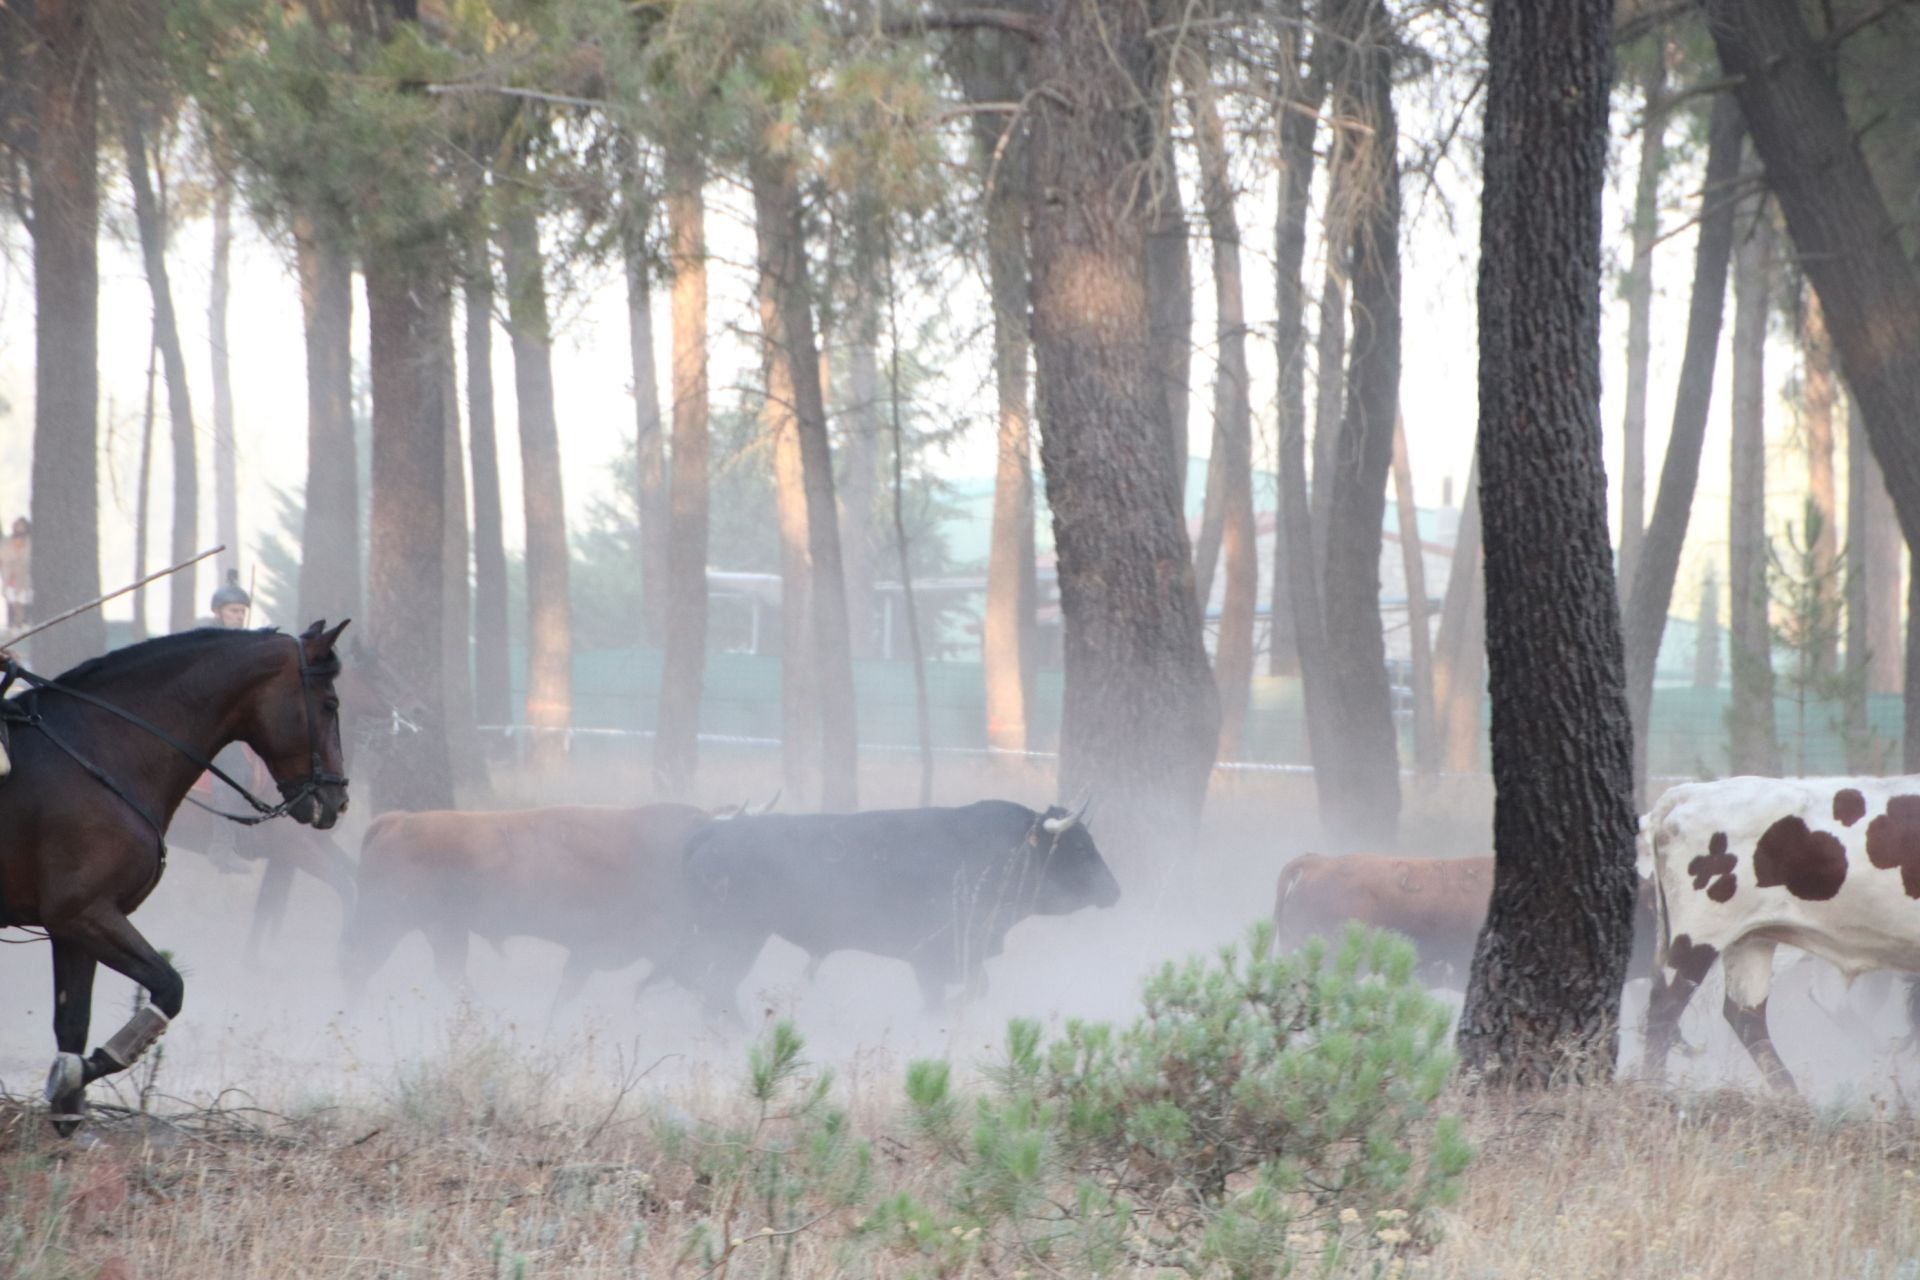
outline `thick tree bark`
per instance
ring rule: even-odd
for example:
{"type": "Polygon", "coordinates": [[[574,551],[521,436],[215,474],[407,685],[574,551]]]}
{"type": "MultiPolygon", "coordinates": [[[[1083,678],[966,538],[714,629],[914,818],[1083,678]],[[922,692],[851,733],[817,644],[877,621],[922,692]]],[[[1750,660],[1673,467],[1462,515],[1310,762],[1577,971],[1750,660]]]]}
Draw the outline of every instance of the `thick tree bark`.
{"type": "Polygon", "coordinates": [[[1666,119],[1666,39],[1661,36],[1645,65],[1642,81],[1642,131],[1631,228],[1632,255],[1625,286],[1628,315],[1619,568],[1623,605],[1631,585],[1645,528],[1646,434],[1653,289],[1652,257],[1659,238],[1659,182],[1663,166],[1666,119]]]}
{"type": "Polygon", "coordinates": [[[698,762],[698,728],[704,676],[708,609],[706,570],[709,529],[707,283],[704,226],[703,169],[696,155],[674,148],[666,161],[666,192],[672,295],[672,472],[666,634],[653,769],[656,785],[664,796],[684,798],[690,794],[698,762]]]}
{"type": "Polygon", "coordinates": [[[308,620],[347,618],[359,612],[362,594],[358,459],[352,408],[351,330],[352,263],[331,229],[307,219],[295,220],[294,239],[304,322],[308,412],[306,484],[299,586],[299,616],[308,620]]]}
{"type": "Polygon", "coordinates": [[[770,411],[783,415],[781,438],[791,432],[805,498],[807,553],[811,575],[811,664],[807,675],[818,691],[822,809],[829,812],[852,811],[857,805],[857,735],[844,576],[806,256],[800,194],[791,159],[773,152],[763,141],[750,157],[761,294],[761,313],[770,411]]]}
{"type": "Polygon", "coordinates": [[[1429,630],[1423,542],[1420,534],[1403,416],[1396,417],[1393,439],[1392,473],[1407,595],[1407,610],[1413,702],[1413,738],[1416,767],[1425,775],[1437,769],[1439,744],[1435,729],[1431,641],[1429,630]]]}
{"type": "Polygon", "coordinates": [[[216,559],[221,582],[228,571],[238,569],[241,552],[238,515],[237,458],[228,336],[228,318],[230,285],[232,181],[224,174],[216,184],[212,208],[213,243],[208,315],[211,374],[216,525],[218,542],[228,548],[216,559]]]}
{"type": "Polygon", "coordinates": [[[537,219],[530,205],[510,204],[501,224],[501,251],[508,297],[509,333],[514,358],[526,530],[526,573],[528,657],[526,720],[531,729],[529,760],[538,768],[556,767],[566,754],[565,730],[571,722],[571,665],[570,572],[551,356],[550,326],[537,219]]]}
{"type": "Polygon", "coordinates": [[[1729,532],[1729,664],[1731,691],[1728,725],[1730,767],[1735,774],[1770,774],[1778,771],[1771,633],[1769,622],[1768,545],[1765,515],[1766,382],[1765,345],[1773,264],[1773,231],[1761,198],[1746,201],[1740,219],[1741,235],[1734,262],[1733,287],[1735,310],[1732,346],[1729,532]]]}
{"type": "Polygon", "coordinates": [[[1708,0],[1709,23],[1725,72],[1738,78],[1735,90],[1804,271],[1822,300],[1841,371],[1862,408],[1867,432],[1910,545],[1920,541],[1920,436],[1911,427],[1920,417],[1920,362],[1910,355],[1920,344],[1920,283],[1867,166],[1835,82],[1831,47],[1813,40],[1796,0],[1708,0]]]}
{"type": "Polygon", "coordinates": [[[1280,14],[1285,68],[1283,83],[1299,83],[1298,99],[1280,104],[1279,188],[1275,229],[1276,343],[1279,371],[1277,470],[1278,487],[1271,595],[1276,622],[1275,642],[1269,656],[1270,675],[1301,673],[1308,742],[1318,741],[1320,691],[1325,639],[1308,491],[1305,391],[1305,326],[1306,294],[1303,277],[1317,118],[1324,90],[1323,53],[1316,52],[1313,72],[1299,75],[1298,44],[1302,6],[1293,2],[1280,14]],[[1290,627],[1285,648],[1277,624],[1283,602],[1290,627]]]}
{"type": "MultiPolygon", "coordinates": [[[[1033,702],[1037,640],[1037,588],[1029,363],[1030,316],[1026,259],[1026,148],[1021,130],[1006,134],[1007,122],[999,117],[980,112],[974,116],[974,155],[985,186],[986,258],[993,313],[994,369],[997,405],[996,472],[982,637],[988,745],[1019,752],[1030,747],[1028,715],[1033,702]]],[[[977,51],[960,74],[970,101],[1005,101],[1016,93],[1025,69],[1025,47],[997,35],[993,52],[977,51]]]]}
{"type": "MultiPolygon", "coordinates": [[[[196,438],[184,354],[166,264],[167,214],[154,187],[144,133],[135,105],[121,104],[121,131],[144,265],[154,312],[154,334],[159,346],[167,386],[172,458],[173,491],[170,550],[172,564],[190,559],[198,550],[198,479],[196,438]]],[[[178,632],[194,626],[198,615],[197,573],[187,570],[169,578],[169,631],[178,632]]]]}
{"type": "MultiPolygon", "coordinates": [[[[1819,296],[1812,288],[1804,290],[1799,311],[1799,340],[1802,354],[1801,415],[1807,455],[1808,501],[1821,518],[1812,550],[1813,566],[1823,575],[1818,594],[1823,616],[1836,619],[1840,616],[1842,587],[1839,558],[1839,523],[1835,471],[1835,412],[1839,397],[1834,375],[1833,350],[1819,296]]],[[[1812,657],[1814,673],[1825,675],[1837,670],[1837,634],[1829,631],[1812,657]]]]}
{"type": "Polygon", "coordinates": [[[1451,773],[1477,772],[1480,766],[1479,735],[1486,684],[1485,603],[1479,492],[1479,469],[1477,452],[1468,472],[1446,596],[1443,601],[1435,654],[1433,689],[1441,769],[1451,773]]]}
{"type": "Polygon", "coordinates": [[[450,285],[438,282],[429,298],[428,319],[443,445],[443,537],[441,626],[444,723],[447,731],[450,776],[454,785],[470,785],[481,780],[481,764],[474,731],[476,716],[471,653],[473,606],[464,443],[462,439],[457,362],[455,354],[453,294],[450,285]]]}
{"type": "Polygon", "coordinates": [[[1920,773],[1920,625],[1916,625],[1916,619],[1920,619],[1920,563],[1909,553],[1907,599],[1907,627],[1904,666],[1903,729],[1903,772],[1910,774],[1920,773]]]}
{"type": "Polygon", "coordinates": [[[470,241],[464,287],[464,317],[470,464],[473,490],[474,628],[474,712],[479,724],[506,725],[512,721],[509,653],[509,609],[493,375],[493,280],[489,249],[484,234],[470,241]]]}
{"type": "MultiPolygon", "coordinates": [[[[30,160],[35,302],[35,425],[31,479],[33,617],[46,618],[100,595],[98,515],[98,313],[97,40],[90,18],[94,7],[82,0],[38,0],[30,59],[34,115],[30,160]]],[[[31,657],[36,668],[53,675],[105,648],[104,622],[94,610],[34,638],[31,657]]]]}
{"type": "Polygon", "coordinates": [[[1636,894],[1630,724],[1608,522],[1600,420],[1599,296],[1602,192],[1605,184],[1613,6],[1608,0],[1495,0],[1490,12],[1480,279],[1480,460],[1495,787],[1495,878],[1488,915],[1480,935],[1458,1034],[1464,1064],[1492,1088],[1543,1088],[1555,1083],[1611,1079],[1636,894]]]}
{"type": "Polygon", "coordinates": [[[1060,777],[1064,793],[1098,787],[1116,853],[1164,860],[1195,836],[1217,746],[1218,704],[1204,649],[1177,471],[1157,402],[1145,261],[1151,213],[1135,188],[1143,141],[1155,135],[1140,114],[1154,100],[1148,7],[1140,1],[1065,0],[1051,13],[1036,49],[1035,96],[1030,136],[1030,262],[1043,463],[1054,524],[1065,631],[1065,678],[1060,777]]]}
{"type": "MultiPolygon", "coordinates": [[[[1213,669],[1221,706],[1220,756],[1238,758],[1254,667],[1254,634],[1259,575],[1252,487],[1252,426],[1239,227],[1227,163],[1227,142],[1207,64],[1198,59],[1189,87],[1202,177],[1202,199],[1210,236],[1216,301],[1217,367],[1215,376],[1213,458],[1217,466],[1209,469],[1208,505],[1220,508],[1218,537],[1225,553],[1225,591],[1213,669]]],[[[1203,550],[1197,557],[1196,573],[1204,580],[1211,577],[1211,563],[1203,550]]],[[[1204,611],[1211,591],[1200,586],[1196,596],[1204,611]]]]}
{"type": "Polygon", "coordinates": [[[1736,101],[1723,93],[1714,100],[1709,127],[1709,142],[1688,323],[1671,430],[1652,519],[1640,551],[1624,615],[1628,688],[1635,732],[1635,794],[1644,797],[1647,769],[1647,738],[1656,666],[1697,485],[1723,317],[1733,237],[1735,200],[1730,195],[1739,171],[1743,129],[1736,101]]]}
{"type": "Polygon", "coordinates": [[[1330,738],[1315,746],[1315,774],[1323,823],[1334,838],[1365,847],[1391,847],[1397,839],[1400,799],[1398,751],[1379,602],[1385,496],[1398,403],[1400,366],[1400,193],[1392,87],[1391,21],[1379,0],[1352,0],[1352,16],[1335,19],[1337,31],[1356,33],[1342,115],[1353,117],[1367,132],[1348,141],[1356,205],[1353,218],[1351,332],[1345,414],[1332,477],[1324,588],[1330,704],[1330,738]]]}
{"type": "Polygon", "coordinates": [[[404,747],[371,779],[375,812],[451,808],[453,802],[443,678],[443,602],[445,467],[441,390],[430,300],[438,290],[415,247],[390,247],[370,252],[365,269],[373,407],[371,530],[367,583],[368,627],[372,644],[397,675],[427,705],[426,731],[407,737],[404,747]]]}
{"type": "MultiPolygon", "coordinates": [[[[763,356],[767,394],[763,403],[763,427],[772,449],[777,518],[781,547],[781,658],[783,791],[808,798],[819,791],[821,773],[819,692],[814,682],[812,600],[816,587],[811,561],[804,473],[790,361],[773,356],[769,341],[763,356]]],[[[763,318],[777,306],[764,289],[761,304],[763,318]]]]}
{"type": "MultiPolygon", "coordinates": [[[[641,640],[652,648],[664,644],[670,511],[658,383],[655,363],[651,304],[652,288],[645,235],[646,213],[642,208],[626,210],[622,241],[626,275],[631,371],[635,404],[640,540],[641,640]]],[[[640,179],[630,174],[627,186],[629,204],[638,204],[640,179]]]]}

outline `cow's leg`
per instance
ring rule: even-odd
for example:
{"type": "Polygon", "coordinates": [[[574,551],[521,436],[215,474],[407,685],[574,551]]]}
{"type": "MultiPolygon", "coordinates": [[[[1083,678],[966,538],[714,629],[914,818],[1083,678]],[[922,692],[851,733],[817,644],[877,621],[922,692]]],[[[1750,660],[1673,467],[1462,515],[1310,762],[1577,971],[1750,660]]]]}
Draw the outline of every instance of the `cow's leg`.
{"type": "Polygon", "coordinates": [[[1682,947],[1678,939],[1665,955],[1663,965],[1655,970],[1649,994],[1641,1070],[1643,1078],[1663,1079],[1668,1057],[1679,1040],[1679,1025],[1681,1016],[1717,956],[1716,950],[1710,945],[1689,943],[1682,947]]]}
{"type": "Polygon", "coordinates": [[[814,982],[825,958],[825,955],[810,953],[803,973],[803,980],[809,984],[814,982]]]}
{"type": "Polygon", "coordinates": [[[288,903],[294,870],[284,857],[270,856],[265,861],[265,866],[258,890],[244,956],[250,966],[257,964],[261,945],[268,933],[277,931],[288,903]]]}
{"type": "Polygon", "coordinates": [[[46,1093],[52,1122],[61,1136],[69,1136],[84,1118],[85,1050],[90,1021],[90,1006],[97,961],[79,944],[60,937],[52,939],[54,994],[53,1024],[58,1054],[48,1074],[46,1093]]]}
{"type": "Polygon", "coordinates": [[[579,996],[595,968],[581,950],[570,950],[547,1018],[547,1027],[550,1032],[561,1009],[579,996]]]}
{"type": "Polygon", "coordinates": [[[923,1000],[923,1012],[929,1016],[942,1016],[946,1009],[946,993],[950,975],[944,967],[915,964],[915,973],[923,1000]]]}
{"type": "Polygon", "coordinates": [[[397,913],[378,896],[363,894],[359,898],[343,930],[339,951],[340,972],[350,1000],[357,1003],[364,995],[369,980],[389,958],[401,940],[413,927],[397,918],[397,913]]]}
{"type": "Polygon", "coordinates": [[[1771,1088],[1784,1093],[1796,1093],[1796,1085],[1771,1041],[1766,1018],[1767,999],[1776,944],[1749,936],[1729,947],[1723,958],[1727,992],[1722,1011],[1771,1088]]]}
{"type": "Polygon", "coordinates": [[[467,985],[467,969],[470,937],[467,928],[457,923],[434,922],[425,932],[433,953],[436,974],[443,984],[456,991],[464,991],[467,985]]]}

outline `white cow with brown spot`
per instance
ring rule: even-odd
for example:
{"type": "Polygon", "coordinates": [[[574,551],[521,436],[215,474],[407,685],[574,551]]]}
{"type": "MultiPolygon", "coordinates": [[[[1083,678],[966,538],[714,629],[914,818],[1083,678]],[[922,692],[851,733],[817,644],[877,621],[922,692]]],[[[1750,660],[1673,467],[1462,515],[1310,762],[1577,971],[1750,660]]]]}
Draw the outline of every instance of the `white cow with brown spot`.
{"type": "Polygon", "coordinates": [[[1678,1018],[1716,959],[1724,965],[1726,996],[1722,1011],[1770,1085],[1785,1092],[1796,1088],[1768,1034],[1766,1008],[1775,948],[1783,942],[1825,959],[1849,979],[1876,970],[1920,971],[1920,778],[1782,779],[1745,777],[1676,786],[1665,793],[1641,821],[1639,872],[1654,879],[1659,917],[1653,992],[1650,996],[1643,1072],[1658,1077],[1678,1036],[1678,1018]]]}

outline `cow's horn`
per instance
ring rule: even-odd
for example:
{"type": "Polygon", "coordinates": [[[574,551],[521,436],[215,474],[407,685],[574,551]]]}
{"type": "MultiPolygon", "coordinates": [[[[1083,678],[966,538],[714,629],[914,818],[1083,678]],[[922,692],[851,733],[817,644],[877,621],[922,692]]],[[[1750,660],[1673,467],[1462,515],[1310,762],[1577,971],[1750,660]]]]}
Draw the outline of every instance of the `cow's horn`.
{"type": "Polygon", "coordinates": [[[1043,821],[1043,827],[1049,834],[1060,835],[1071,829],[1079,823],[1090,806],[1092,796],[1088,794],[1083,800],[1076,811],[1066,816],[1054,818],[1048,818],[1043,821]]]}
{"type": "Polygon", "coordinates": [[[783,793],[783,788],[777,790],[769,801],[763,806],[757,810],[753,811],[756,815],[763,815],[773,810],[777,804],[783,793]]]}

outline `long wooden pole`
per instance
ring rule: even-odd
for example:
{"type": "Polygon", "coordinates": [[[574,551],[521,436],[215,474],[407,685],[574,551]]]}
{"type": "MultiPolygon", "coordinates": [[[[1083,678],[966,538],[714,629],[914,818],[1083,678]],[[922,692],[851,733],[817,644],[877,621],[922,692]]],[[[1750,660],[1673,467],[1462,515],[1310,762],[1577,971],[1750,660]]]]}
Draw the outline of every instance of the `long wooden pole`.
{"type": "Polygon", "coordinates": [[[8,648],[30,637],[155,581],[189,567],[226,549],[222,544],[169,567],[143,577],[127,585],[69,609],[62,613],[0,642],[0,648],[8,648]]]}

